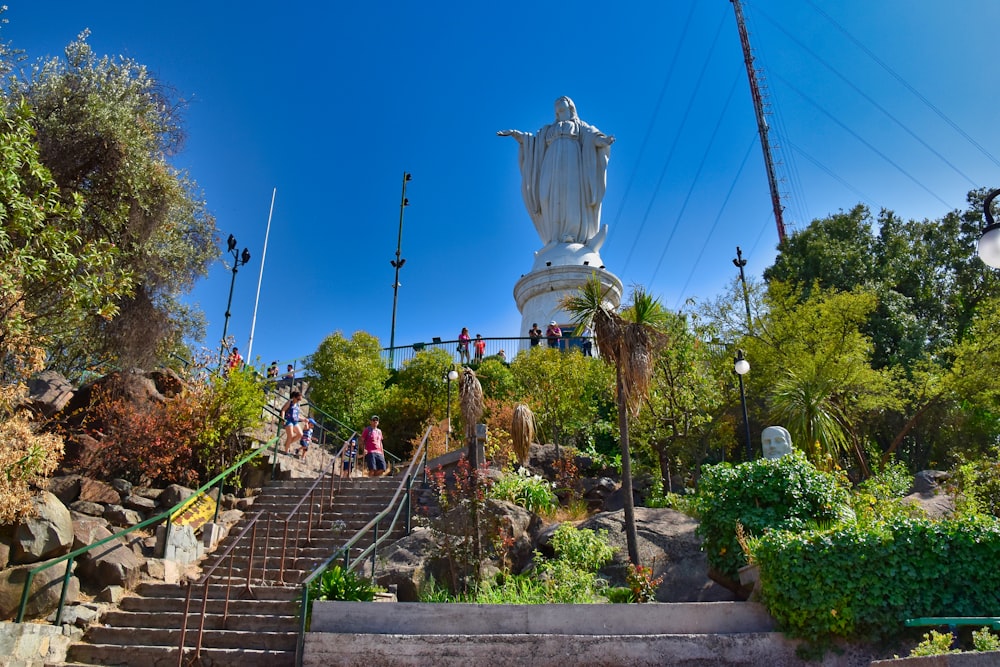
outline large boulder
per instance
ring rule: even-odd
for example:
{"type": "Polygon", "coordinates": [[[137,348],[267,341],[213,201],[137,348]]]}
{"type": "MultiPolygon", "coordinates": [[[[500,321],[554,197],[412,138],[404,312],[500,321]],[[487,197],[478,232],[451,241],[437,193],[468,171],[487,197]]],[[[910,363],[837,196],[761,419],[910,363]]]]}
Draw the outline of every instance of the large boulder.
{"type": "Polygon", "coordinates": [[[20,520],[15,527],[10,560],[16,564],[28,564],[55,557],[69,552],[73,538],[73,529],[72,520],[69,510],[51,492],[43,491],[32,498],[33,511],[29,516],[20,520]]]}
{"type": "MultiPolygon", "coordinates": [[[[143,562],[124,541],[119,538],[87,551],[79,556],[76,574],[89,589],[101,590],[108,586],[121,586],[127,589],[132,589],[138,584],[143,562]]],[[[74,526],[74,550],[93,544],[112,536],[111,532],[98,521],[78,521],[74,526]]]]}
{"type": "Polygon", "coordinates": [[[77,500],[88,502],[118,504],[121,500],[119,492],[113,486],[101,481],[85,477],[80,479],[80,492],[77,500]]]}
{"type": "MultiPolygon", "coordinates": [[[[653,568],[653,577],[665,577],[657,592],[657,602],[698,602],[731,601],[736,599],[734,594],[709,579],[707,559],[701,548],[701,539],[694,533],[699,522],[675,510],[635,507],[639,563],[653,568]]],[[[600,571],[615,586],[625,586],[628,556],[624,526],[624,510],[600,513],[580,523],[577,527],[595,530],[607,530],[609,542],[618,549],[613,560],[600,571]]]]}
{"type": "MultiPolygon", "coordinates": [[[[33,578],[25,611],[27,617],[44,616],[58,607],[67,561],[63,561],[36,574],[33,578]]],[[[33,564],[16,566],[0,571],[0,618],[11,619],[15,616],[20,603],[28,573],[43,564],[33,564]]],[[[75,576],[71,576],[67,588],[66,603],[75,602],[79,596],[79,581],[75,576]]]]}
{"type": "Polygon", "coordinates": [[[432,579],[440,583],[446,583],[450,578],[448,563],[440,556],[442,549],[433,532],[426,528],[421,527],[413,530],[410,534],[387,547],[379,556],[380,561],[376,573],[376,583],[386,589],[395,584],[398,602],[414,602],[419,601],[420,590],[432,579]]]}
{"type": "MultiPolygon", "coordinates": [[[[432,578],[442,585],[449,587],[452,577],[462,577],[460,563],[451,562],[441,544],[441,537],[444,533],[461,536],[467,528],[467,517],[461,509],[447,513],[433,522],[434,530],[419,528],[381,552],[379,565],[376,571],[377,583],[385,588],[395,584],[398,601],[417,601],[421,590],[432,578]]],[[[498,534],[501,529],[509,539],[505,553],[495,560],[504,560],[511,571],[518,572],[529,564],[542,523],[538,516],[512,503],[502,501],[488,500],[484,506],[489,534],[498,534]]],[[[496,571],[496,563],[484,564],[484,571],[496,571]]]]}
{"type": "Polygon", "coordinates": [[[81,477],[78,475],[68,475],[64,476],[57,476],[49,479],[47,486],[47,490],[55,495],[64,505],[68,506],[79,498],[81,487],[81,477]]]}
{"type": "Polygon", "coordinates": [[[74,392],[72,385],[60,373],[53,371],[44,371],[30,380],[28,385],[29,393],[29,399],[33,407],[47,418],[51,417],[63,410],[72,397],[74,392]]]}
{"type": "Polygon", "coordinates": [[[182,501],[191,497],[195,492],[194,490],[177,484],[171,484],[158,496],[157,503],[161,508],[168,509],[173,507],[182,501]]]}

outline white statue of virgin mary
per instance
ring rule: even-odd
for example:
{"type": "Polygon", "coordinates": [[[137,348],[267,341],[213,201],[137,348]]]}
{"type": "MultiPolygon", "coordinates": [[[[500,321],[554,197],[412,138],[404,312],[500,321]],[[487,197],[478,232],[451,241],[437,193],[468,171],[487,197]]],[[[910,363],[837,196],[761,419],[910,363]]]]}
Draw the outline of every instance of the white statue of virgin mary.
{"type": "Polygon", "coordinates": [[[597,251],[603,243],[607,230],[600,225],[601,205],[605,193],[607,165],[611,146],[615,138],[580,120],[572,100],[564,96],[555,101],[555,122],[540,129],[536,135],[516,130],[498,131],[498,136],[513,136],[519,142],[519,162],[522,179],[522,197],[542,242],[547,246],[559,243],[581,243],[597,251]]]}

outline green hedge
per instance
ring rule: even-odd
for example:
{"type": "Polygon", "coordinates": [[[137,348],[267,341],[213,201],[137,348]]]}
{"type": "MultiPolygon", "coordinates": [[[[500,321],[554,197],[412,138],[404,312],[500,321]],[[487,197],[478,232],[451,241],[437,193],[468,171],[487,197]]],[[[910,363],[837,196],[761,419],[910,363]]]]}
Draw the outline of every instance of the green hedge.
{"type": "Polygon", "coordinates": [[[709,565],[735,579],[741,566],[746,565],[746,557],[736,538],[736,524],[740,522],[750,537],[760,536],[768,529],[803,531],[832,523],[852,513],[848,508],[848,493],[832,475],[817,470],[799,450],[775,460],[759,459],[734,466],[728,463],[705,466],[699,479],[695,505],[701,520],[696,533],[701,536],[709,565]]]}
{"type": "Polygon", "coordinates": [[[759,564],[762,600],[784,631],[793,636],[819,640],[836,637],[881,638],[901,633],[905,619],[928,616],[1000,616],[1000,521],[990,516],[935,522],[924,519],[894,519],[886,523],[863,526],[848,524],[831,530],[800,533],[776,531],[765,534],[754,544],[754,560],[759,564]]]}

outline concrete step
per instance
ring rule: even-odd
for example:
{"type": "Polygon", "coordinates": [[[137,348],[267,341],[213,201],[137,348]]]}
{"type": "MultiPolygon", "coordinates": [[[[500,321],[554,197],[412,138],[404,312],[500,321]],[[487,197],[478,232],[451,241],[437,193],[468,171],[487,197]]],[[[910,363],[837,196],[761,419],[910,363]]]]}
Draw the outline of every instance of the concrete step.
{"type": "MultiPolygon", "coordinates": [[[[252,630],[226,630],[206,629],[202,634],[202,647],[207,648],[238,649],[268,651],[294,651],[297,641],[297,631],[275,632],[271,631],[263,628],[252,630]]],[[[95,626],[89,629],[85,635],[85,641],[92,644],[130,646],[155,646],[178,647],[180,639],[181,629],[165,628],[107,627],[95,626]]],[[[197,633],[187,632],[185,636],[185,646],[193,646],[197,641],[197,633]]]]}
{"type": "MultiPolygon", "coordinates": [[[[88,644],[84,643],[71,646],[66,659],[89,665],[115,665],[127,667],[175,667],[178,663],[178,648],[163,646],[137,646],[124,647],[115,645],[88,644]]],[[[289,651],[204,648],[201,652],[201,664],[213,667],[295,667],[295,651],[289,651]]],[[[194,655],[194,649],[185,649],[185,665],[194,655]]]]}
{"type": "MultiPolygon", "coordinates": [[[[187,586],[182,584],[171,584],[146,582],[140,584],[136,589],[136,593],[141,597],[182,598],[187,598],[187,586]]],[[[273,586],[255,586],[253,590],[253,597],[258,600],[285,601],[298,599],[298,590],[294,588],[273,586]]],[[[209,599],[224,599],[226,595],[226,586],[221,584],[209,584],[209,599]]],[[[241,598],[240,591],[234,589],[230,594],[230,598],[241,598]]],[[[204,587],[195,585],[195,593],[200,597],[204,587]]]]}
{"type": "MultiPolygon", "coordinates": [[[[277,617],[257,614],[246,614],[225,616],[221,614],[205,614],[205,628],[214,630],[255,631],[265,628],[273,632],[297,632],[299,626],[297,616],[282,615],[277,617]]],[[[153,628],[178,629],[182,626],[183,612],[137,612],[111,611],[104,614],[101,619],[102,623],[113,628],[153,628]]],[[[201,622],[201,614],[190,614],[187,620],[188,629],[197,629],[201,622]]]]}
{"type": "MultiPolygon", "coordinates": [[[[289,616],[298,614],[298,600],[250,600],[230,600],[228,604],[228,613],[233,614],[250,614],[270,616],[282,615],[289,616]]],[[[186,598],[181,597],[173,598],[160,597],[156,598],[128,597],[122,599],[118,607],[124,611],[153,613],[166,612],[172,612],[183,613],[186,605],[186,598]]],[[[226,604],[225,600],[215,599],[209,599],[206,609],[207,613],[223,613],[226,604]]],[[[201,598],[199,594],[192,597],[191,613],[201,613],[201,598]]]]}
{"type": "Polygon", "coordinates": [[[660,667],[665,665],[691,667],[867,667],[872,655],[835,655],[830,651],[822,661],[804,660],[795,655],[800,643],[775,632],[741,634],[576,635],[572,634],[546,635],[505,634],[474,635],[387,635],[307,633],[303,650],[303,667],[327,667],[369,665],[389,667],[463,667],[470,665],[552,667],[660,667]]]}

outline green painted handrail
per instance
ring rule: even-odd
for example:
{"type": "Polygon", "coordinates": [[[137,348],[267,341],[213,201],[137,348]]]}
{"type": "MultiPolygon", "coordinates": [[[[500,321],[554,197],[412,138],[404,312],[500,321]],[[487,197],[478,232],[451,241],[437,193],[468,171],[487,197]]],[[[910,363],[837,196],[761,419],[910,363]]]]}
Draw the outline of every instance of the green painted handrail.
{"type": "MultiPolygon", "coordinates": [[[[34,577],[39,573],[64,561],[68,561],[66,567],[55,624],[60,625],[67,590],[72,571],[73,560],[78,556],[92,549],[103,545],[111,541],[164,519],[167,519],[167,537],[169,533],[169,523],[171,516],[190,500],[190,496],[171,508],[154,517],[145,520],[135,525],[92,544],[73,551],[33,569],[27,574],[15,622],[22,623],[34,577]]],[[[205,493],[205,491],[254,458],[265,452],[277,438],[245,454],[238,462],[237,462],[195,491],[192,497],[205,493]]]]}
{"type": "Polygon", "coordinates": [[[941,626],[942,625],[951,627],[960,626],[988,626],[994,630],[1000,630],[1000,617],[918,617],[920,618],[907,619],[904,624],[908,627],[941,626]]]}

